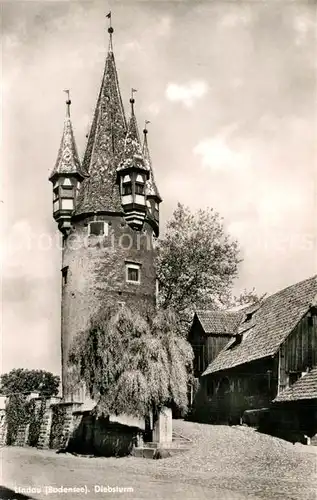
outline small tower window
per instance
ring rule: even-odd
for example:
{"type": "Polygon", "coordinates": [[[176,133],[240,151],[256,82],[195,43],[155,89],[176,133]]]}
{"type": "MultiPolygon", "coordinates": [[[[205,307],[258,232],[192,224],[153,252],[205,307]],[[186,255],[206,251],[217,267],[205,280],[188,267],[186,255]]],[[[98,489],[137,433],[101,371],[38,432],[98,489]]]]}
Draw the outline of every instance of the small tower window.
{"type": "Polygon", "coordinates": [[[73,199],[62,199],[61,202],[61,206],[62,210],[68,210],[72,211],[74,208],[73,199]]]}
{"type": "Polygon", "coordinates": [[[138,183],[136,183],[135,186],[135,193],[137,194],[144,195],[144,184],[138,183]]]}
{"type": "Polygon", "coordinates": [[[126,264],[126,281],[129,283],[140,283],[140,266],[139,264],[135,264],[130,263],[126,264]]]}
{"type": "Polygon", "coordinates": [[[65,285],[67,284],[68,268],[68,266],[64,266],[66,267],[62,268],[62,284],[65,285]]]}
{"type": "Polygon", "coordinates": [[[88,235],[93,235],[98,236],[107,235],[108,233],[108,225],[103,221],[93,221],[89,223],[88,228],[88,235]]]}
{"type": "Polygon", "coordinates": [[[130,182],[128,182],[123,184],[123,195],[131,195],[132,193],[132,183],[130,182]]]}
{"type": "Polygon", "coordinates": [[[70,198],[72,198],[74,195],[74,190],[72,186],[62,186],[61,189],[60,193],[61,197],[70,198]]]}
{"type": "Polygon", "coordinates": [[[70,179],[69,178],[65,178],[63,182],[63,183],[64,188],[66,186],[72,187],[72,183],[70,179]]]}

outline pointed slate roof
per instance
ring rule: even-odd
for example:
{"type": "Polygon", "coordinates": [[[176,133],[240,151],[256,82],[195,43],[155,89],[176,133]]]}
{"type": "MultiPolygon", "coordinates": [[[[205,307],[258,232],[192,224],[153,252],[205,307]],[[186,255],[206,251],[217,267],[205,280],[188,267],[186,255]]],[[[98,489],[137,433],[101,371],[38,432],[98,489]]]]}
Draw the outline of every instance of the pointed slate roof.
{"type": "Polygon", "coordinates": [[[61,174],[77,174],[83,178],[84,176],[82,168],[80,162],[78,154],[75,140],[69,111],[70,101],[67,101],[67,111],[64,123],[63,133],[60,145],[56,162],[54,167],[50,175],[49,180],[53,180],[56,175],[61,174]]]}
{"type": "Polygon", "coordinates": [[[136,117],[134,113],[134,109],[133,106],[135,100],[131,99],[132,110],[130,120],[129,118],[128,128],[124,143],[124,149],[122,159],[120,164],[117,170],[119,171],[128,168],[137,163],[138,167],[148,171],[149,169],[148,165],[144,161],[140,139],[136,117]]]}
{"type": "Polygon", "coordinates": [[[110,43],[99,95],[83,161],[83,168],[90,175],[82,182],[77,201],[75,215],[101,211],[122,211],[119,188],[116,182],[117,175],[116,171],[121,159],[127,129],[125,115],[119,85],[114,55],[112,49],[112,43],[110,43]]]}
{"type": "Polygon", "coordinates": [[[155,196],[159,201],[163,201],[159,193],[157,186],[155,182],[154,174],[151,157],[148,144],[147,135],[148,132],[146,128],[143,131],[144,135],[143,148],[143,154],[145,161],[148,166],[149,170],[150,173],[149,178],[146,184],[147,190],[147,195],[150,196],[155,196]]]}
{"type": "Polygon", "coordinates": [[[254,313],[251,319],[251,324],[247,325],[249,321],[246,317],[245,323],[241,324],[237,333],[247,330],[246,335],[243,334],[241,343],[235,345],[234,339],[230,340],[228,344],[209,365],[203,374],[203,376],[224,370],[256,360],[275,355],[281,345],[303,317],[315,303],[317,294],[317,275],[286,288],[264,299],[260,306],[254,313]]]}

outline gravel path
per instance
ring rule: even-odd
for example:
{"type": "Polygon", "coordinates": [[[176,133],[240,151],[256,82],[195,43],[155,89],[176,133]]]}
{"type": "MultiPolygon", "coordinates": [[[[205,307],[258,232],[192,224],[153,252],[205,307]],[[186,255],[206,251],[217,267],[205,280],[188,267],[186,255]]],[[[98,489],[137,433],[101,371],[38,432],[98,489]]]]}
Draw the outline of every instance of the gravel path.
{"type": "MultiPolygon", "coordinates": [[[[174,421],[174,431],[192,440],[190,451],[162,460],[156,461],[133,457],[119,458],[98,458],[76,457],[69,455],[57,455],[52,451],[42,451],[34,449],[7,448],[3,450],[3,458],[10,462],[3,466],[5,486],[11,487],[15,484],[39,484],[35,482],[24,483],[29,476],[45,484],[72,484],[77,481],[90,485],[107,483],[121,485],[125,484],[134,485],[134,493],[122,494],[121,498],[146,499],[163,498],[168,500],[189,499],[207,499],[253,500],[260,499],[317,500],[316,488],[317,480],[317,447],[309,447],[302,445],[294,445],[280,439],[258,433],[252,429],[244,427],[213,426],[180,421],[174,421]]],[[[68,500],[80,497],[66,495],[68,500]]],[[[34,498],[44,498],[35,494],[34,498]]],[[[51,495],[51,500],[56,497],[51,495]]]]}

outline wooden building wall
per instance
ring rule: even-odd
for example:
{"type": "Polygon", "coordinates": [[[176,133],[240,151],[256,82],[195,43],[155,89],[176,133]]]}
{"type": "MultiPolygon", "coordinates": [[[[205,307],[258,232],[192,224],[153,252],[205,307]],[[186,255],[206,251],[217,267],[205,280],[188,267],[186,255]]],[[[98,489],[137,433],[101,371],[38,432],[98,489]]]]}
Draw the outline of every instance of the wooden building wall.
{"type": "Polygon", "coordinates": [[[231,337],[231,335],[225,334],[206,334],[196,317],[189,335],[188,340],[191,344],[194,352],[194,373],[195,377],[199,377],[208,366],[225,346],[231,337]]]}
{"type": "Polygon", "coordinates": [[[203,410],[210,415],[204,420],[211,422],[224,423],[239,423],[244,411],[251,409],[267,408],[270,404],[277,394],[277,368],[278,366],[276,357],[268,357],[213,374],[202,377],[201,384],[201,389],[205,394],[207,398],[207,408],[203,410]]]}
{"type": "Polygon", "coordinates": [[[226,345],[231,337],[232,336],[216,334],[218,335],[212,335],[207,338],[206,341],[205,355],[206,367],[214,360],[219,353],[226,345]]]}
{"type": "Polygon", "coordinates": [[[280,348],[279,355],[279,392],[291,385],[300,377],[301,373],[314,366],[317,366],[317,314],[313,315],[309,312],[299,323],[280,348]]]}

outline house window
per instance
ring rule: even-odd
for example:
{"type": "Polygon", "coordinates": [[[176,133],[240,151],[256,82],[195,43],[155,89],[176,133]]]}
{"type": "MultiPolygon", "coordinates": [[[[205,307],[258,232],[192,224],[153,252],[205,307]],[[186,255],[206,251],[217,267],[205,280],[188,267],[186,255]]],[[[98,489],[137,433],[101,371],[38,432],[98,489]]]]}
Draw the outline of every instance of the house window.
{"type": "Polygon", "coordinates": [[[88,235],[94,235],[96,236],[107,235],[107,232],[108,226],[105,222],[101,221],[92,221],[94,222],[90,222],[88,226],[88,235]]]}
{"type": "Polygon", "coordinates": [[[66,267],[62,268],[62,284],[65,285],[67,284],[68,266],[64,266],[66,267]]]}
{"type": "Polygon", "coordinates": [[[126,281],[129,283],[140,283],[140,266],[139,264],[135,264],[129,263],[130,264],[126,264],[126,281]]]}

